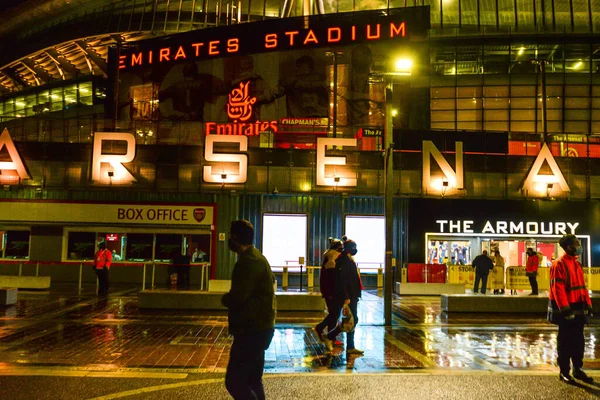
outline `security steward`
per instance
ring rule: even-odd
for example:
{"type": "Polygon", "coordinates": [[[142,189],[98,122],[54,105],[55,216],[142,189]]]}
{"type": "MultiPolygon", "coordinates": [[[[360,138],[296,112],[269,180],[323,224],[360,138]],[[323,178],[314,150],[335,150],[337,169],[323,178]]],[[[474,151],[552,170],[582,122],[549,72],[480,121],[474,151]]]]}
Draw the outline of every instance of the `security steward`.
{"type": "Polygon", "coordinates": [[[94,260],[94,270],[98,278],[99,287],[98,290],[98,296],[105,296],[108,294],[109,284],[109,270],[111,266],[112,262],[112,253],[106,248],[106,244],[103,242],[98,245],[99,250],[96,252],[94,260]]]}
{"type": "Polygon", "coordinates": [[[558,336],[557,341],[558,363],[560,370],[559,379],[563,382],[571,384],[577,379],[587,383],[593,382],[593,378],[589,377],[582,369],[585,343],[584,338],[584,326],[592,316],[592,303],[585,285],[583,269],[578,259],[582,253],[582,247],[578,239],[572,234],[564,235],[559,241],[559,245],[564,249],[565,254],[554,262],[550,271],[550,277],[551,283],[549,295],[550,302],[548,313],[548,321],[558,325],[558,336]],[[573,368],[573,376],[570,375],[571,361],[573,368]]]}

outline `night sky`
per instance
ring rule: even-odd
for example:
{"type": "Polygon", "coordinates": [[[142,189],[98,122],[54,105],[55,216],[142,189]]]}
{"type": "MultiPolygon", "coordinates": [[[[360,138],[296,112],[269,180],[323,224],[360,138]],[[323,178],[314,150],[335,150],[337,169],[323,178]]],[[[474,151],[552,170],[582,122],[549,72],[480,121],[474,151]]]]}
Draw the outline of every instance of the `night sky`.
{"type": "Polygon", "coordinates": [[[0,12],[2,12],[10,9],[22,3],[23,3],[28,0],[0,0],[0,12]]]}

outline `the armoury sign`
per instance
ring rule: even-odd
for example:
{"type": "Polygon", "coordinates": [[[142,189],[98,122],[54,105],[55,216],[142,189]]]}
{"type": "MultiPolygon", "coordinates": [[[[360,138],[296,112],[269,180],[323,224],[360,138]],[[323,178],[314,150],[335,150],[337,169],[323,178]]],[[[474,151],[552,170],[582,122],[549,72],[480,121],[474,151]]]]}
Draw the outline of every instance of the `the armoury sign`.
{"type": "MultiPolygon", "coordinates": [[[[237,133],[215,135],[211,133],[205,137],[204,160],[214,165],[206,165],[203,169],[203,181],[211,183],[243,183],[247,182],[248,157],[246,153],[248,148],[248,137],[243,133],[245,129],[252,129],[257,125],[239,122],[237,133]],[[237,144],[240,151],[214,153],[214,143],[224,143],[237,144]],[[215,171],[214,163],[238,164],[236,168],[225,170],[215,171]]],[[[136,143],[134,135],[130,133],[112,132],[95,132],[93,141],[91,179],[96,185],[106,185],[118,182],[122,184],[136,181],[135,177],[123,164],[130,163],[135,159],[136,143]],[[102,152],[102,143],[107,140],[123,141],[127,144],[125,154],[106,154],[102,152]]],[[[455,142],[455,168],[453,169],[437,147],[430,141],[422,141],[423,166],[422,173],[423,192],[435,194],[438,189],[442,195],[448,190],[464,189],[463,142],[455,142]],[[431,179],[431,160],[432,156],[444,175],[443,182],[441,178],[431,179]]],[[[521,189],[532,193],[539,192],[544,196],[571,191],[557,163],[546,144],[544,144],[525,179],[521,189]],[[549,165],[552,174],[539,174],[544,161],[549,165]]],[[[328,146],[348,149],[357,145],[357,138],[317,138],[316,173],[316,184],[320,186],[352,187],[357,186],[357,174],[335,175],[325,173],[328,166],[346,166],[346,156],[327,156],[328,146]]],[[[0,184],[15,184],[14,178],[15,174],[20,180],[31,179],[8,131],[6,128],[0,137],[0,152],[7,147],[9,160],[0,163],[0,184]]],[[[238,117],[240,121],[247,116],[251,102],[246,99],[242,102],[230,104],[230,112],[238,117]]]]}
{"type": "Polygon", "coordinates": [[[543,222],[531,221],[488,221],[477,223],[472,220],[436,220],[440,233],[466,233],[499,234],[509,235],[514,234],[556,235],[575,234],[580,222],[548,221],[543,222]]]}
{"type": "Polygon", "coordinates": [[[200,29],[189,32],[162,37],[157,40],[148,40],[125,46],[121,49],[118,58],[118,69],[125,70],[145,66],[193,60],[193,61],[237,55],[253,54],[276,51],[339,46],[385,40],[400,40],[412,36],[424,37],[429,26],[429,7],[411,7],[391,10],[345,13],[268,20],[252,23],[237,24],[208,29],[200,29]]]}

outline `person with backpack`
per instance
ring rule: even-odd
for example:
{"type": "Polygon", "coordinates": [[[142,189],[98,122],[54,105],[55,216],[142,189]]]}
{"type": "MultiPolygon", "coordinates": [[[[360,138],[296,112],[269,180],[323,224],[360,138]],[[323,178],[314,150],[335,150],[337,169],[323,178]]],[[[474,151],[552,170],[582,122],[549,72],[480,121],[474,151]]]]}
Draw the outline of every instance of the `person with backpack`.
{"type": "Polygon", "coordinates": [[[577,237],[571,234],[566,234],[559,240],[559,244],[565,252],[559,259],[555,260],[550,270],[550,283],[548,317],[548,321],[558,326],[557,347],[558,357],[557,362],[560,369],[559,379],[563,382],[570,384],[576,383],[574,379],[580,380],[587,383],[592,383],[593,379],[582,370],[585,344],[584,331],[585,325],[593,315],[592,304],[585,282],[583,269],[578,259],[581,255],[583,249],[577,237]],[[572,361],[573,375],[570,375],[572,361]]]}
{"type": "Polygon", "coordinates": [[[105,296],[108,294],[109,284],[109,270],[111,266],[112,262],[112,253],[106,249],[106,244],[107,243],[103,242],[98,245],[99,250],[96,253],[94,259],[94,266],[95,272],[97,276],[99,285],[98,292],[98,296],[105,296]]]}
{"type": "MultiPolygon", "coordinates": [[[[344,249],[340,257],[336,259],[335,300],[336,304],[335,313],[331,311],[330,318],[337,321],[345,304],[348,306],[354,318],[354,327],[358,322],[357,308],[363,287],[356,263],[352,257],[357,254],[357,245],[355,241],[348,239],[345,235],[342,239],[344,249]]],[[[346,355],[361,355],[365,352],[356,348],[354,341],[354,329],[350,332],[346,332],[346,355]]],[[[332,330],[322,337],[327,349],[330,353],[333,349],[332,342],[341,331],[339,324],[332,330]]]]}
{"type": "Polygon", "coordinates": [[[329,249],[324,253],[323,258],[322,267],[320,273],[320,292],[326,303],[328,312],[327,316],[318,324],[316,325],[314,329],[319,339],[323,341],[324,337],[323,332],[326,326],[328,328],[328,332],[334,330],[337,320],[331,317],[336,309],[335,287],[336,273],[336,260],[342,255],[343,247],[342,240],[330,237],[329,239],[329,249]]]}

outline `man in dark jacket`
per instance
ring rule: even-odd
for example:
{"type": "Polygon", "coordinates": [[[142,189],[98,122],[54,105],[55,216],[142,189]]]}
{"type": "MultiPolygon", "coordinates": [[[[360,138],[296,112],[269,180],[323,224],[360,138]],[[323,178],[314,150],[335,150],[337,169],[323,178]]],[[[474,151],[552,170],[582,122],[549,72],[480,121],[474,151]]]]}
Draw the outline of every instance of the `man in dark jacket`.
{"type": "Polygon", "coordinates": [[[231,348],[225,381],[226,388],[234,399],[265,399],[262,377],[264,366],[265,350],[269,347],[274,334],[274,328],[276,312],[276,300],[274,290],[275,279],[267,260],[253,244],[254,238],[254,228],[251,223],[245,220],[239,220],[231,222],[228,244],[230,250],[239,255],[232,274],[231,290],[223,296],[222,303],[228,310],[229,333],[233,336],[234,340],[231,348]]]}
{"type": "Polygon", "coordinates": [[[490,271],[494,268],[491,258],[489,258],[486,250],[484,250],[481,255],[478,255],[473,261],[472,265],[475,270],[475,279],[473,292],[478,294],[480,280],[482,284],[481,294],[486,294],[487,281],[490,271]]]}
{"type": "MultiPolygon", "coordinates": [[[[336,269],[335,292],[336,307],[335,312],[330,314],[330,317],[337,321],[344,305],[347,304],[354,317],[354,327],[358,322],[357,307],[359,299],[361,296],[362,284],[356,264],[352,258],[357,252],[357,244],[352,240],[348,240],[344,235],[343,240],[344,251],[341,256],[336,259],[336,269]]],[[[346,354],[349,355],[355,354],[360,356],[365,351],[355,348],[354,337],[354,331],[346,333],[346,354]]],[[[333,348],[332,340],[342,331],[338,325],[334,330],[327,333],[323,340],[328,350],[331,351],[333,348]]]]}
{"type": "Polygon", "coordinates": [[[336,260],[341,256],[343,249],[343,244],[341,240],[330,237],[329,239],[330,247],[324,254],[320,276],[320,291],[326,303],[328,311],[328,315],[318,324],[315,327],[315,331],[322,342],[324,338],[323,333],[326,326],[330,332],[335,328],[337,321],[330,316],[337,308],[335,297],[336,265],[336,260]]]}

